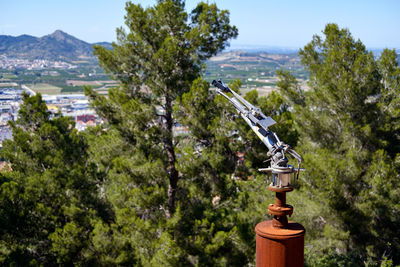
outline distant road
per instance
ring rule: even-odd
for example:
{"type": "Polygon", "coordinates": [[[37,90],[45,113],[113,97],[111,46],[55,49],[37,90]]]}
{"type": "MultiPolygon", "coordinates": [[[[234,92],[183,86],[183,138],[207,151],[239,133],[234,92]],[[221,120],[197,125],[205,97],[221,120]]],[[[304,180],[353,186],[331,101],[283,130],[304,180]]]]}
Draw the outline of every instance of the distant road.
{"type": "Polygon", "coordinates": [[[22,89],[23,89],[31,96],[37,95],[36,94],[36,92],[35,92],[31,89],[25,85],[21,85],[22,89]]]}

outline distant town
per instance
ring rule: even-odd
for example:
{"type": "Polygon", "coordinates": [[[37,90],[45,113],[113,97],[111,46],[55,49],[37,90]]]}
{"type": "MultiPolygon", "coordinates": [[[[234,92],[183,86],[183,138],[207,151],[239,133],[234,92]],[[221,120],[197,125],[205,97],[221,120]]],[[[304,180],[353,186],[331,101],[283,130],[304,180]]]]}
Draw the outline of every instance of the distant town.
{"type": "MultiPolygon", "coordinates": [[[[51,116],[58,116],[60,115],[72,117],[75,122],[75,128],[79,131],[85,130],[89,126],[94,126],[102,123],[102,121],[89,106],[87,97],[82,94],[69,94],[67,95],[42,95],[43,99],[46,103],[51,116]]],[[[18,117],[18,113],[22,100],[22,95],[24,91],[30,95],[35,94],[35,92],[26,87],[23,89],[18,89],[10,87],[0,88],[0,147],[2,147],[2,141],[12,138],[12,132],[8,123],[8,121],[16,121],[18,117]]]]}
{"type": "Polygon", "coordinates": [[[6,55],[0,55],[0,69],[11,70],[21,69],[32,70],[40,70],[52,68],[59,69],[72,69],[77,68],[77,66],[63,61],[54,61],[43,59],[36,59],[32,60],[15,58],[11,57],[7,57],[6,55]]]}

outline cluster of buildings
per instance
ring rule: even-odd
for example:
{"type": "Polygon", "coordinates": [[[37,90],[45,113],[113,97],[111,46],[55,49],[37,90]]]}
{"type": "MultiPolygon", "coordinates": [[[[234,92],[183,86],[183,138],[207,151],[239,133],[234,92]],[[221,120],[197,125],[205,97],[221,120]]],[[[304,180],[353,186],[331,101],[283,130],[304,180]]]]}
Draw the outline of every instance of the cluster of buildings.
{"type": "Polygon", "coordinates": [[[0,55],[0,69],[6,69],[11,70],[16,69],[39,70],[50,68],[65,69],[72,69],[77,67],[77,66],[61,61],[53,61],[41,59],[30,60],[24,59],[12,58],[8,57],[5,55],[0,55]]]}
{"type": "Polygon", "coordinates": [[[55,116],[60,113],[64,116],[73,117],[75,121],[75,128],[79,131],[84,131],[87,127],[102,124],[103,120],[96,115],[94,110],[90,108],[88,98],[82,94],[71,94],[69,95],[43,95],[42,98],[46,103],[49,110],[55,116]]]}
{"type": "Polygon", "coordinates": [[[8,121],[16,121],[18,112],[21,101],[22,95],[23,90],[16,89],[12,88],[0,88],[0,147],[2,146],[2,142],[7,139],[12,139],[12,134],[9,124],[8,126],[8,121]]]}
{"type": "MultiPolygon", "coordinates": [[[[42,97],[46,104],[49,111],[54,116],[61,114],[65,116],[73,117],[75,121],[75,127],[80,131],[84,130],[88,127],[104,123],[89,106],[88,100],[83,94],[76,94],[74,95],[43,95],[42,97]]],[[[0,148],[3,141],[12,138],[12,132],[8,123],[8,121],[16,121],[18,117],[18,111],[22,102],[22,94],[24,90],[12,88],[0,88],[0,148]]],[[[27,92],[32,94],[32,90],[27,92]]]]}

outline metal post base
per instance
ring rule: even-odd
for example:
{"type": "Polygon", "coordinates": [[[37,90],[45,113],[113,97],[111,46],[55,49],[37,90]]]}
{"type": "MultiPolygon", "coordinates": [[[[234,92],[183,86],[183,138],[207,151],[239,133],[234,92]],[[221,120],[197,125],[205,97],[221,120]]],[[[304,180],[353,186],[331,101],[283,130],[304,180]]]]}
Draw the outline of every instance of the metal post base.
{"type": "Polygon", "coordinates": [[[305,230],[302,225],[294,222],[288,222],[287,228],[278,228],[273,226],[273,221],[263,221],[255,226],[256,238],[256,267],[300,267],[304,266],[304,240],[305,230]]]}

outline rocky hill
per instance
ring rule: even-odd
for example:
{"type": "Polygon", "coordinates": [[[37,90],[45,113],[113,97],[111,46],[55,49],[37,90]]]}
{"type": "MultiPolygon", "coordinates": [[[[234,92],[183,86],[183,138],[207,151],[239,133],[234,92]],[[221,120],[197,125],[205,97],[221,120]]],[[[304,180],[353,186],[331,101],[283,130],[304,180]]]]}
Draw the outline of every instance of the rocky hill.
{"type": "MultiPolygon", "coordinates": [[[[41,59],[64,60],[71,60],[81,58],[93,57],[92,50],[93,44],[88,43],[66,33],[60,30],[56,30],[54,33],[40,37],[36,37],[28,35],[23,35],[15,37],[4,35],[0,35],[0,55],[4,54],[10,57],[14,57],[28,59],[41,59]]],[[[98,44],[110,47],[109,43],[102,42],[98,44]]]]}

